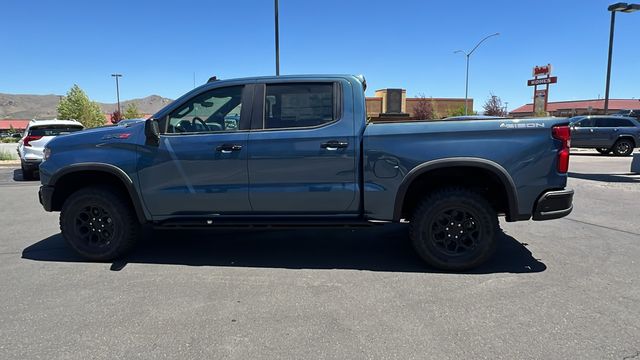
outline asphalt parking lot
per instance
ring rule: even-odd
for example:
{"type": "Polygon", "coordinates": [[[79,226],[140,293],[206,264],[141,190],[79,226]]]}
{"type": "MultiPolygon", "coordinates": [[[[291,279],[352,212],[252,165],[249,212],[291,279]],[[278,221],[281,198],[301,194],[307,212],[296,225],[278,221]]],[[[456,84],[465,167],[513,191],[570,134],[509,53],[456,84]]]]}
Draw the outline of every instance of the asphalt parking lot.
{"type": "Polygon", "coordinates": [[[0,231],[0,359],[228,358],[239,359],[267,358],[524,359],[627,359],[640,357],[640,220],[640,175],[629,175],[630,158],[601,156],[584,151],[572,156],[569,186],[576,190],[574,211],[568,218],[544,222],[504,223],[498,253],[486,266],[465,274],[441,273],[423,266],[406,240],[406,228],[398,225],[352,230],[293,230],[279,231],[151,232],[133,254],[116,263],[90,263],[77,258],[65,245],[57,227],[58,213],[45,213],[37,202],[37,182],[24,182],[15,167],[0,167],[0,231]]]}

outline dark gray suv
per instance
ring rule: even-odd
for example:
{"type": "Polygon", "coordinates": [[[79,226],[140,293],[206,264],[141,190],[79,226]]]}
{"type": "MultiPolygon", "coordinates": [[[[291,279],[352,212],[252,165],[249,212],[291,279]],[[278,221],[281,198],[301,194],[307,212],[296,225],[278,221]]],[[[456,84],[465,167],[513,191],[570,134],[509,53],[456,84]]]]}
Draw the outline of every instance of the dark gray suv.
{"type": "Polygon", "coordinates": [[[603,154],[608,154],[612,152],[616,155],[623,156],[631,155],[634,148],[640,144],[640,121],[630,117],[594,115],[592,116],[581,116],[570,118],[571,128],[571,146],[579,148],[594,148],[599,152],[603,154]]]}

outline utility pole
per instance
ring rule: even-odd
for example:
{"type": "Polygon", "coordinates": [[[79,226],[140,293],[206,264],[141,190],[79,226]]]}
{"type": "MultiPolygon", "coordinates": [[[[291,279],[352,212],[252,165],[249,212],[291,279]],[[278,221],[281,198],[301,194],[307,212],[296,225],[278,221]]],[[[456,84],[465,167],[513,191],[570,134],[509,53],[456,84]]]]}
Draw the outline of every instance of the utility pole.
{"type": "Polygon", "coordinates": [[[122,74],[115,73],[110,75],[113,77],[115,77],[116,85],[117,103],[117,110],[121,117],[122,114],[121,111],[119,95],[119,77],[122,77],[122,74]]]}
{"type": "Polygon", "coordinates": [[[468,115],[468,95],[469,73],[469,65],[470,57],[477,48],[486,40],[491,37],[500,35],[498,32],[493,34],[489,35],[482,39],[477,44],[471,51],[467,52],[463,50],[458,50],[453,53],[463,53],[466,57],[466,66],[465,87],[465,116],[468,115]]]}
{"type": "Polygon", "coordinates": [[[615,16],[616,12],[620,12],[629,13],[634,12],[640,10],[640,4],[629,4],[621,2],[620,3],[616,3],[609,6],[607,10],[611,12],[610,29],[609,40],[608,57],[606,79],[605,91],[604,108],[604,114],[606,115],[608,111],[609,103],[609,94],[610,82],[612,59],[613,44],[614,36],[615,20],[615,16]]]}
{"type": "Polygon", "coordinates": [[[279,16],[278,12],[279,8],[279,2],[278,0],[274,0],[275,12],[275,40],[276,72],[276,76],[280,76],[279,52],[279,16]]]}

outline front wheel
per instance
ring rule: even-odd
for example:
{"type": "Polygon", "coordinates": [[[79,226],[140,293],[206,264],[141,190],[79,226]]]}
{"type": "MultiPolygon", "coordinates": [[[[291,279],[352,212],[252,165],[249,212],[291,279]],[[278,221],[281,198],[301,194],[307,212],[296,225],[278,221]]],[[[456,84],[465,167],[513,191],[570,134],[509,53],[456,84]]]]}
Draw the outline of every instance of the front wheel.
{"type": "Polygon", "coordinates": [[[611,149],[607,148],[595,148],[595,150],[601,154],[606,155],[610,153],[611,151],[611,149]]]}
{"type": "Polygon", "coordinates": [[[613,149],[613,151],[615,155],[622,156],[630,156],[633,151],[634,145],[630,140],[626,139],[620,139],[614,144],[613,149]]]}
{"type": "Polygon", "coordinates": [[[436,268],[451,271],[463,271],[479,266],[491,257],[495,250],[496,244],[496,236],[499,229],[497,215],[495,211],[485,198],[474,192],[460,188],[451,188],[436,192],[425,198],[415,211],[410,223],[410,237],[417,252],[426,263],[436,268]]]}
{"type": "Polygon", "coordinates": [[[64,202],[60,216],[60,228],[63,236],[72,249],[85,258],[95,261],[107,261],[112,260],[124,254],[132,248],[137,239],[140,226],[130,204],[118,190],[114,188],[100,186],[83,188],[74,193],[64,202]]]}

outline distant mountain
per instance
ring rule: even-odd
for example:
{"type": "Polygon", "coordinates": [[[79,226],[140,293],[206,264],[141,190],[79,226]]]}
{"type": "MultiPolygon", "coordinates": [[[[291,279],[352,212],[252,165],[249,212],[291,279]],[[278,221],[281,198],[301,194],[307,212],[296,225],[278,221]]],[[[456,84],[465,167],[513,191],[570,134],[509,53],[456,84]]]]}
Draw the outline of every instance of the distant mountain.
{"type": "MultiPolygon", "coordinates": [[[[41,119],[54,118],[57,114],[57,106],[62,95],[37,95],[15,94],[6,94],[0,93],[0,119],[10,118],[13,119],[41,119]]],[[[166,98],[156,95],[152,95],[144,98],[121,101],[121,110],[124,111],[129,103],[134,102],[141,113],[148,114],[152,114],[172,101],[171,99],[166,98]]],[[[116,110],[118,104],[112,103],[98,103],[103,112],[110,113],[116,110]]]]}

